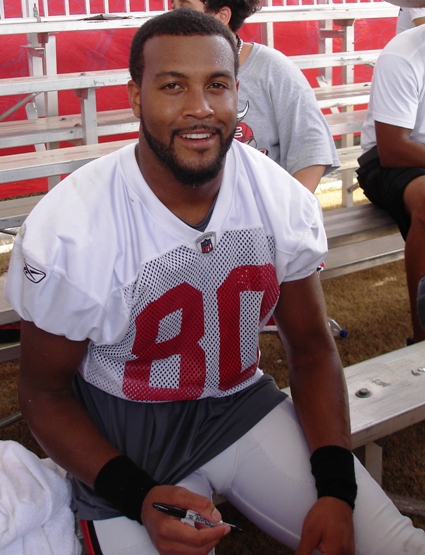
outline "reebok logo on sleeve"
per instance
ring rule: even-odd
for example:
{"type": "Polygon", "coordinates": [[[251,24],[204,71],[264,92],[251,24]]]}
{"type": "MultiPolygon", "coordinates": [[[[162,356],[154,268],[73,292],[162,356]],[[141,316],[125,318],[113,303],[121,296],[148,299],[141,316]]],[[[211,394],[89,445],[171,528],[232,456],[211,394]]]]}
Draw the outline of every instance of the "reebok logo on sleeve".
{"type": "Polygon", "coordinates": [[[24,274],[30,281],[34,283],[38,283],[42,281],[46,276],[46,273],[33,267],[25,262],[25,264],[23,270],[24,274]]]}

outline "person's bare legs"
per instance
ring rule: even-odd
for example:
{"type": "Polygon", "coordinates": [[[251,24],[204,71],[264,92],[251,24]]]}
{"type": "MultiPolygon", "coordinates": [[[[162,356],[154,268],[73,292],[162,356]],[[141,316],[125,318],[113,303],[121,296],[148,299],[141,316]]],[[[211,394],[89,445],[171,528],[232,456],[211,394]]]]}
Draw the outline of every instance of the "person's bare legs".
{"type": "Polygon", "coordinates": [[[417,293],[419,281],[425,274],[425,176],[420,176],[410,182],[405,190],[403,199],[406,209],[411,217],[411,225],[406,239],[405,252],[405,264],[407,281],[410,301],[411,315],[415,343],[425,340],[425,331],[420,324],[417,309],[417,293]]]}

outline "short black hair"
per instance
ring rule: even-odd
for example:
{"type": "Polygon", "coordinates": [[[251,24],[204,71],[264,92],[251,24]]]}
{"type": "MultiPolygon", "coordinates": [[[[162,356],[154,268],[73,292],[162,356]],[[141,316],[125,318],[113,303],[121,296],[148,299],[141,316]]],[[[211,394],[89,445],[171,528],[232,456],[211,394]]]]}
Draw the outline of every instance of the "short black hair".
{"type": "Polygon", "coordinates": [[[212,16],[191,9],[183,8],[178,10],[169,11],[150,19],[138,29],[132,41],[129,60],[129,68],[131,77],[137,84],[141,84],[144,67],[144,57],[143,52],[144,46],[147,40],[156,36],[162,36],[166,35],[177,36],[221,36],[226,39],[231,47],[234,57],[235,77],[239,68],[239,59],[235,40],[232,34],[225,25],[212,16]]]}
{"type": "Polygon", "coordinates": [[[260,0],[201,0],[205,7],[206,13],[213,13],[215,14],[219,12],[222,7],[229,7],[232,13],[229,23],[229,27],[233,33],[237,33],[242,26],[246,18],[261,10],[262,5],[260,0]]]}

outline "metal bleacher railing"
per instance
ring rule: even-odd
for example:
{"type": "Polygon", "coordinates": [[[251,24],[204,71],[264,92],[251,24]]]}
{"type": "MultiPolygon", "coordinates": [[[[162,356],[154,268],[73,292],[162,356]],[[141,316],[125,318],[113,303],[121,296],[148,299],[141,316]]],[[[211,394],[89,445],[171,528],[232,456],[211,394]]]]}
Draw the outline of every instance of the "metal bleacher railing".
{"type": "MultiPolygon", "coordinates": [[[[14,4],[5,0],[0,0],[0,19],[15,19],[42,18],[78,17],[102,14],[107,15],[127,15],[141,13],[147,13],[159,11],[165,11],[170,8],[168,0],[115,0],[111,2],[107,0],[85,0],[77,3],[69,0],[54,3],[54,10],[49,5],[49,0],[21,0],[20,4],[14,4]]],[[[384,3],[380,0],[337,0],[333,1],[323,0],[284,0],[278,1],[268,0],[263,4],[269,8],[287,8],[292,11],[301,8],[309,11],[320,8],[333,6],[337,9],[343,7],[354,8],[354,5],[361,10],[372,5],[378,5],[382,7],[384,3]]]]}

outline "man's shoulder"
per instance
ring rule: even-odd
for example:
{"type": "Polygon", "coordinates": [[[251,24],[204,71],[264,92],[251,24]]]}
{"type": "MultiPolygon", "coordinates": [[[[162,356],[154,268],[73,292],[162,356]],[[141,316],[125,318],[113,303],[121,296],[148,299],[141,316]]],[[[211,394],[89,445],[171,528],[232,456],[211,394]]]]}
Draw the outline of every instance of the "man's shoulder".
{"type": "Polygon", "coordinates": [[[296,65],[290,58],[277,49],[258,43],[253,43],[253,48],[252,53],[256,63],[262,65],[285,69],[285,70],[296,73],[300,72],[299,68],[296,65]]]}
{"type": "Polygon", "coordinates": [[[277,163],[265,154],[250,146],[234,139],[231,150],[231,155],[235,161],[235,167],[238,174],[238,181],[249,182],[250,188],[261,196],[265,196],[271,198],[275,198],[285,196],[291,191],[295,192],[302,195],[306,192],[311,195],[305,188],[284,169],[277,163]]]}
{"type": "Polygon", "coordinates": [[[410,59],[413,57],[418,56],[425,64],[425,59],[423,55],[425,52],[425,25],[422,25],[409,29],[398,34],[389,41],[382,51],[380,57],[391,55],[400,58],[410,59]]]}
{"type": "Polygon", "coordinates": [[[257,101],[264,102],[262,95],[266,90],[275,99],[288,105],[296,98],[305,91],[311,88],[306,78],[296,64],[289,58],[279,51],[264,45],[255,43],[254,48],[250,55],[252,58],[247,60],[241,67],[239,72],[240,80],[239,96],[252,98],[258,95],[257,101]]]}
{"type": "Polygon", "coordinates": [[[232,143],[231,150],[233,155],[245,168],[249,170],[253,168],[257,169],[261,168],[262,171],[273,173],[281,174],[290,178],[290,174],[268,156],[255,148],[249,145],[234,139],[232,143]]]}
{"type": "Polygon", "coordinates": [[[37,228],[46,227],[51,230],[54,224],[60,228],[77,218],[81,227],[86,219],[89,226],[89,221],[94,216],[98,219],[103,213],[104,217],[108,211],[108,206],[116,202],[117,190],[125,191],[125,187],[119,187],[118,183],[120,179],[121,168],[125,163],[125,159],[129,157],[132,145],[130,145],[100,157],[82,166],[66,177],[50,191],[46,195],[31,212],[27,219],[27,224],[33,225],[36,221],[37,228]]]}

